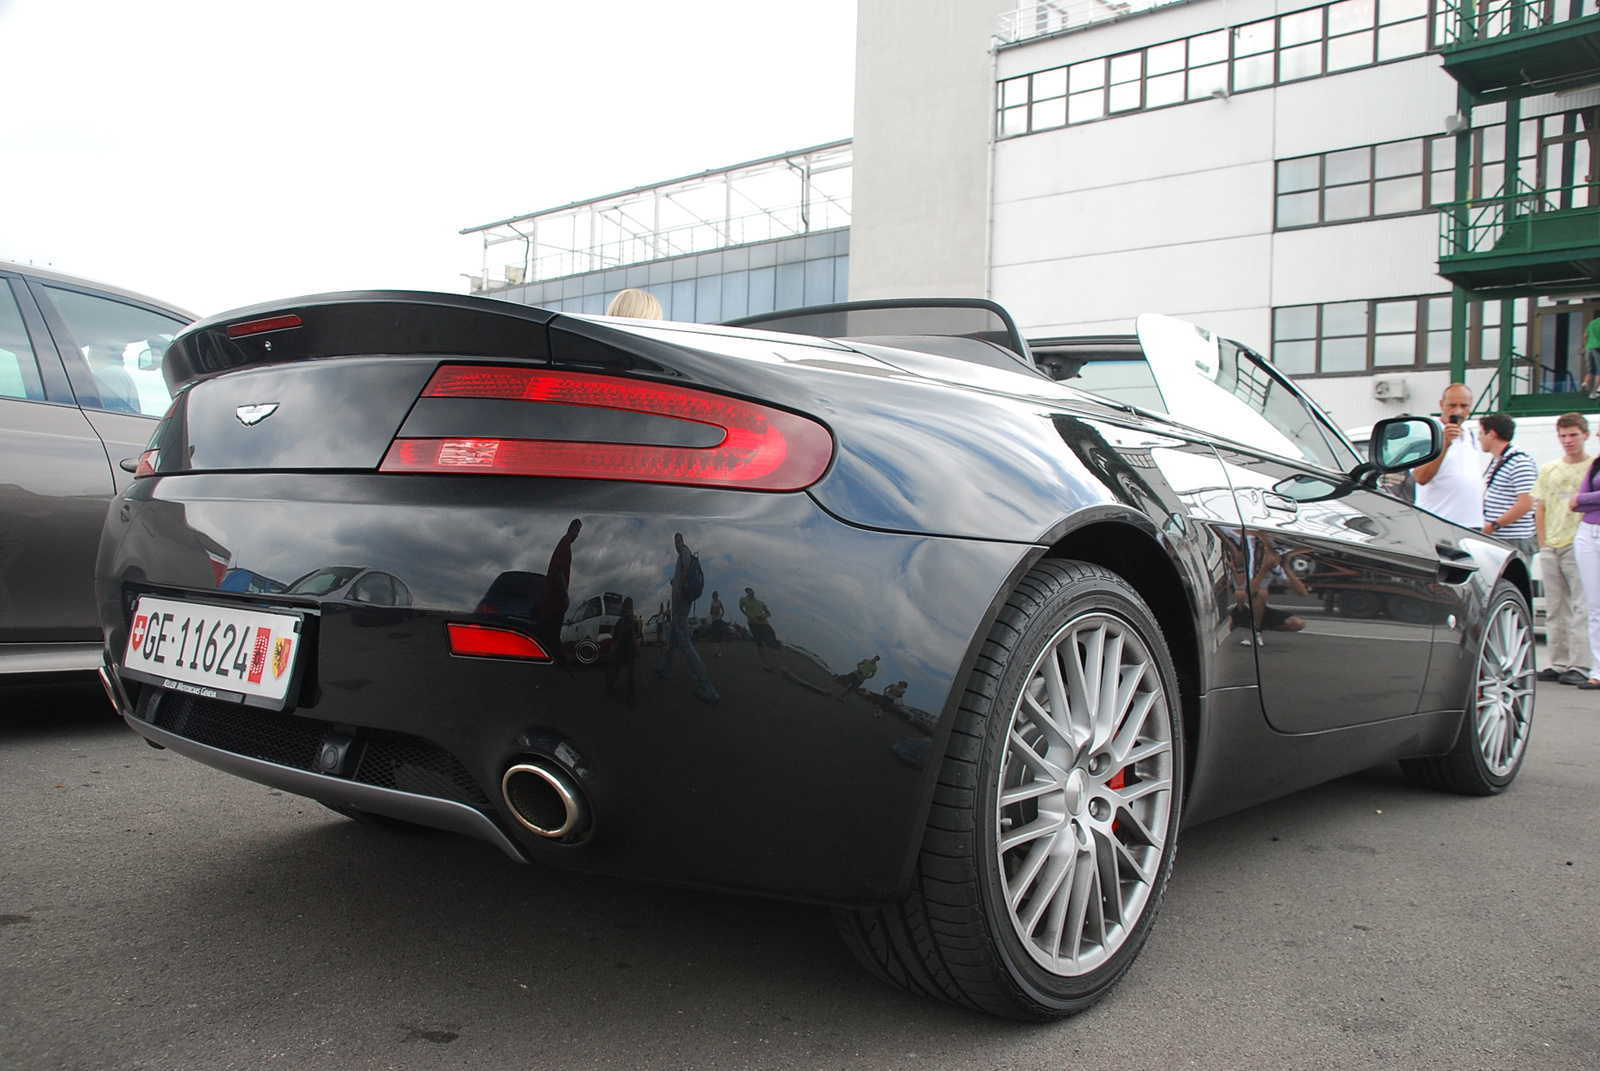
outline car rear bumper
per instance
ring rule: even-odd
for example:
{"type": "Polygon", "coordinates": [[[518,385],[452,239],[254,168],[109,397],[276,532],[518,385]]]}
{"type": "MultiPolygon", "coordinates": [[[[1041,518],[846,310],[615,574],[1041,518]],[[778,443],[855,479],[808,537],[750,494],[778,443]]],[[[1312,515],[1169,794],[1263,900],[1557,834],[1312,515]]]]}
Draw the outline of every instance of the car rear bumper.
{"type": "Polygon", "coordinates": [[[132,704],[124,715],[145,738],[230,772],[306,796],[483,837],[513,855],[594,871],[839,903],[867,904],[894,897],[911,869],[957,689],[1009,577],[1035,552],[1032,546],[870,531],[840,523],[807,496],[517,478],[229,474],[141,480],[109,518],[98,587],[113,670],[126,643],[128,607],[139,594],[299,609],[310,624],[298,690],[285,712],[249,710],[124,682],[132,704]],[[708,703],[684,656],[648,633],[630,674],[607,657],[590,667],[557,653],[552,664],[454,656],[445,626],[464,621],[549,637],[549,622],[483,610],[485,594],[503,573],[555,574],[559,543],[574,518],[584,522],[571,550],[570,605],[602,591],[624,593],[644,620],[670,598],[674,533],[682,533],[706,569],[706,602],[718,588],[732,618],[747,587],[769,608],[781,653],[745,639],[695,645],[718,700],[708,703]],[[553,759],[582,791],[593,818],[585,837],[548,841],[519,824],[500,788],[506,769],[527,758],[553,759]],[[330,565],[357,566],[391,575],[409,591],[410,606],[384,606],[333,597],[218,591],[222,574],[240,569],[284,583],[330,565]],[[878,654],[877,678],[848,691],[836,679],[878,654]],[[335,775],[318,772],[316,754],[329,740],[349,751],[335,775]],[[906,680],[905,700],[887,704],[882,688],[906,680]],[[903,745],[932,735],[932,751],[903,745]]]}

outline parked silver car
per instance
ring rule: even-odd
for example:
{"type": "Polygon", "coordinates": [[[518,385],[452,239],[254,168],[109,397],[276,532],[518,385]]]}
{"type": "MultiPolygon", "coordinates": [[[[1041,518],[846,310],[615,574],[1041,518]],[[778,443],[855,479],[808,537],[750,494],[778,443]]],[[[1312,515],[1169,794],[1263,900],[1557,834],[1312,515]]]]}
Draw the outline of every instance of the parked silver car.
{"type": "MultiPolygon", "coordinates": [[[[125,290],[29,266],[0,262],[0,485],[0,675],[94,671],[99,665],[102,642],[93,592],[95,559],[109,501],[131,481],[136,461],[171,399],[161,369],[167,343],[196,317],[180,308],[125,290]]],[[[219,579],[229,566],[217,561],[219,579]]]]}

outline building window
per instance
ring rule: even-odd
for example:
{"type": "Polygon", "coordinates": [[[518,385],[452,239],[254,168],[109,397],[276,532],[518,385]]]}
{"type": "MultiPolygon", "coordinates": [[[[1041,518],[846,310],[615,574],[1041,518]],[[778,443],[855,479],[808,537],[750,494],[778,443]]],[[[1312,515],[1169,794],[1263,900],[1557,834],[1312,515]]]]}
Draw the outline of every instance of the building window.
{"type": "MultiPolygon", "coordinates": [[[[1273,309],[1273,362],[1290,376],[1329,375],[1448,365],[1450,359],[1451,299],[1447,294],[1391,299],[1391,298],[1282,307],[1273,309]]],[[[1472,360],[1498,361],[1498,333],[1493,350],[1473,346],[1472,360]]]]}
{"type": "Polygon", "coordinates": [[[1279,230],[1430,211],[1434,206],[1454,198],[1454,139],[1448,136],[1387,143],[1277,161],[1276,226],[1279,230]]]}
{"type": "Polygon", "coordinates": [[[999,83],[999,137],[1005,138],[1294,81],[1420,55],[1429,50],[1433,10],[1443,7],[1441,0],[1344,0],[1334,3],[1119,54],[1004,80],[999,83]]]}
{"type": "MultiPolygon", "coordinates": [[[[1275,229],[1283,230],[1426,212],[1456,200],[1455,174],[1456,140],[1452,135],[1380,144],[1276,161],[1275,229]]],[[[1600,132],[1600,109],[1587,109],[1522,120],[1520,127],[1518,177],[1523,189],[1551,190],[1552,207],[1583,207],[1600,202],[1600,132]]],[[[1504,194],[1507,137],[1504,124],[1489,124],[1470,131],[1471,163],[1467,178],[1467,195],[1472,201],[1504,194]]]]}

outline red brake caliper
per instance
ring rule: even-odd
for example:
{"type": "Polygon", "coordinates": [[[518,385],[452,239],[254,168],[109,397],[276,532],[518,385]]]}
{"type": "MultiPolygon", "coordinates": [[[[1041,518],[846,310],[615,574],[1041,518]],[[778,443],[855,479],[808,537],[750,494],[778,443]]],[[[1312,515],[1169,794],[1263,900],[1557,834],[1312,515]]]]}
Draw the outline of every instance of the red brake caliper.
{"type": "MultiPolygon", "coordinates": [[[[1127,769],[1125,768],[1116,773],[1106,784],[1107,789],[1120,790],[1124,788],[1126,784],[1127,769]]],[[[1120,820],[1113,820],[1112,832],[1117,832],[1120,826],[1120,820]]]]}

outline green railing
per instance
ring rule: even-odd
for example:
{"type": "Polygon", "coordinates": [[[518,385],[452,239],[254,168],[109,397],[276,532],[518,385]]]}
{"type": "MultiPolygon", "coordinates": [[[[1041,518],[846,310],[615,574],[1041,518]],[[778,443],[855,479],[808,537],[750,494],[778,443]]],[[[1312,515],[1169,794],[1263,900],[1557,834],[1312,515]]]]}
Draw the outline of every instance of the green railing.
{"type": "Polygon", "coordinates": [[[1440,0],[1442,31],[1439,43],[1443,49],[1466,46],[1517,33],[1542,29],[1563,22],[1596,14],[1595,0],[1583,0],[1576,15],[1572,11],[1571,0],[1440,0]]]}
{"type": "Polygon", "coordinates": [[[1548,398],[1556,410],[1591,409],[1593,402],[1572,397],[1579,392],[1582,370],[1577,368],[1559,372],[1552,366],[1543,364],[1524,354],[1512,351],[1496,368],[1492,377],[1475,401],[1472,411],[1474,416],[1497,411],[1530,411],[1540,407],[1533,399],[1548,398]],[[1509,392],[1503,389],[1508,382],[1510,386],[1509,392]]]}
{"type": "Polygon", "coordinates": [[[1539,189],[1520,181],[1517,193],[1440,205],[1440,257],[1529,254],[1572,249],[1600,244],[1600,185],[1589,183],[1539,189]]]}

